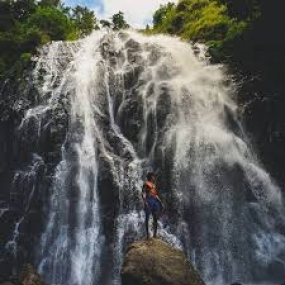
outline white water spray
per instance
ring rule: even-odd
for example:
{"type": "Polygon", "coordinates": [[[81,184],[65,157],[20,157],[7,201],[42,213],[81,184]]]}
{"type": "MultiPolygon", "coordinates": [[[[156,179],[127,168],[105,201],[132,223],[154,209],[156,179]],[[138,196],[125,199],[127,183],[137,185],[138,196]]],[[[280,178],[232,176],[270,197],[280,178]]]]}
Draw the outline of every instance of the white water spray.
{"type": "Polygon", "coordinates": [[[198,45],[193,49],[189,44],[164,36],[146,37],[134,32],[107,34],[96,32],[85,39],[74,43],[53,43],[43,48],[34,72],[35,83],[42,97],[39,105],[28,111],[20,129],[32,118],[39,120],[48,112],[56,110],[60,104],[64,106],[69,117],[69,125],[65,142],[62,146],[62,160],[57,167],[50,192],[49,214],[38,251],[40,272],[51,282],[62,285],[120,284],[119,273],[126,244],[144,237],[143,215],[140,193],[145,173],[151,169],[159,172],[158,182],[168,210],[159,225],[161,238],[184,250],[209,284],[218,284],[236,281],[258,283],[257,276],[259,271],[263,271],[265,279],[270,278],[267,268],[275,263],[284,264],[284,237],[278,230],[278,225],[285,224],[282,218],[282,199],[280,190],[271,180],[265,170],[261,168],[252,154],[236,116],[237,112],[233,87],[219,65],[209,65],[204,48],[198,45]],[[194,56],[201,49],[200,57],[194,56]]]}

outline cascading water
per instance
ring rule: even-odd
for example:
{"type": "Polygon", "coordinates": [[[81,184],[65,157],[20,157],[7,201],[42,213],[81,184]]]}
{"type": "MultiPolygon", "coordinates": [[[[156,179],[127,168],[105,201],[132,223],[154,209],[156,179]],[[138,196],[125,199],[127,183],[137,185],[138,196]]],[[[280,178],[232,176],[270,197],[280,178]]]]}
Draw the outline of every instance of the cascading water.
{"type": "Polygon", "coordinates": [[[279,189],[271,180],[269,175],[261,168],[249,147],[237,118],[237,107],[233,97],[234,89],[230,79],[225,76],[221,66],[208,64],[203,52],[197,58],[195,51],[204,49],[198,46],[194,49],[191,45],[172,38],[162,36],[146,37],[134,32],[115,33],[95,32],[90,36],[80,41],[68,43],[55,42],[43,48],[38,58],[33,77],[34,84],[40,94],[39,103],[28,111],[19,128],[19,132],[28,128],[31,120],[34,132],[41,138],[43,129],[48,128],[50,123],[46,118],[55,113],[67,121],[67,126],[55,125],[53,130],[66,129],[63,144],[58,146],[61,150],[61,162],[57,165],[48,187],[48,213],[37,251],[37,260],[40,272],[50,282],[60,285],[120,284],[119,272],[125,247],[130,242],[144,237],[144,218],[140,196],[142,183],[146,172],[151,169],[159,172],[158,183],[167,210],[159,225],[159,233],[164,240],[184,250],[208,284],[227,284],[234,281],[257,284],[261,281],[285,278],[285,238],[283,230],[285,224],[282,197],[279,189]],[[58,108],[65,111],[58,114],[58,108]]]}

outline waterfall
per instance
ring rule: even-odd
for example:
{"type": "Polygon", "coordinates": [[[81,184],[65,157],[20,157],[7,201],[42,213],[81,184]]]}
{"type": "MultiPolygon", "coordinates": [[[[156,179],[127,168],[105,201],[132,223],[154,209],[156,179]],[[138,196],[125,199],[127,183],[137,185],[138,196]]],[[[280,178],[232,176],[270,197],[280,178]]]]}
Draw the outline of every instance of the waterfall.
{"type": "MultiPolygon", "coordinates": [[[[158,178],[158,187],[167,208],[159,223],[159,234],[162,239],[184,251],[200,272],[207,284],[228,284],[237,280],[244,283],[258,284],[265,280],[276,282],[285,277],[285,234],[285,220],[283,198],[279,188],[259,162],[239,122],[234,83],[222,66],[209,64],[204,45],[193,46],[177,39],[160,35],[148,37],[132,31],[113,33],[97,31],[84,39],[74,42],[53,42],[43,47],[36,59],[33,75],[33,84],[39,95],[38,101],[26,113],[18,129],[19,134],[29,131],[37,137],[37,143],[29,148],[35,158],[33,163],[45,160],[56,165],[49,175],[49,183],[46,187],[44,203],[44,223],[35,256],[39,271],[49,283],[60,285],[109,285],[120,284],[120,269],[124,251],[129,243],[144,238],[144,216],[141,199],[141,188],[148,170],[156,171],[158,178]],[[47,143],[44,135],[47,128],[56,143],[53,151],[59,153],[60,161],[53,161],[52,157],[42,158],[38,150],[40,146],[47,143]]],[[[15,249],[16,238],[9,243],[15,249]]]]}

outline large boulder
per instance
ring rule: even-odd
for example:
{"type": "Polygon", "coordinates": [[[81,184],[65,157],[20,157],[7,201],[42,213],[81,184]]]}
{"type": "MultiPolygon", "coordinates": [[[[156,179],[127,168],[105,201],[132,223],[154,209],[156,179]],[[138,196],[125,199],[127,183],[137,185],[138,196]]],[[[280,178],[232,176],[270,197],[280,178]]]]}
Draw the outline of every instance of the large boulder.
{"type": "Polygon", "coordinates": [[[131,244],[128,249],[125,256],[121,273],[122,281],[122,285],[200,285],[205,285],[205,284],[193,266],[192,266],[183,252],[178,250],[158,239],[152,239],[131,244]]]}
{"type": "Polygon", "coordinates": [[[25,264],[23,267],[21,272],[19,276],[12,276],[1,280],[1,277],[0,280],[0,285],[47,285],[43,280],[42,278],[36,271],[31,264],[25,264]]]}
{"type": "Polygon", "coordinates": [[[46,284],[42,279],[42,278],[36,271],[31,264],[25,264],[19,277],[20,282],[24,285],[46,285],[46,284]]]}

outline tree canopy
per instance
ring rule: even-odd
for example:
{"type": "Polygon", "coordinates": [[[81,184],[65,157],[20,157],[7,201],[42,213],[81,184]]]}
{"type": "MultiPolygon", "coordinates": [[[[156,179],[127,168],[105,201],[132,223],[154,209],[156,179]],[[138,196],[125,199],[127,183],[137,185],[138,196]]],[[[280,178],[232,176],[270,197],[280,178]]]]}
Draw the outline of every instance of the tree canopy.
{"type": "Polygon", "coordinates": [[[79,31],[80,36],[84,36],[90,34],[94,29],[98,29],[99,28],[98,26],[96,17],[94,11],[89,10],[88,8],[77,5],[72,11],[72,18],[74,22],[75,25],[79,31]]]}
{"type": "MultiPolygon", "coordinates": [[[[94,29],[99,29],[99,23],[94,12],[86,7],[79,6],[73,7],[67,7],[59,0],[2,0],[0,3],[0,80],[16,63],[21,64],[29,61],[29,59],[39,46],[53,40],[75,40],[81,37],[86,36],[91,33],[94,29]]],[[[112,22],[105,20],[100,21],[100,26],[111,28],[118,30],[130,27],[125,20],[123,12],[119,12],[112,17],[112,22]]]]}
{"type": "Polygon", "coordinates": [[[170,2],[162,6],[153,14],[153,28],[149,29],[147,33],[165,33],[177,35],[186,40],[197,41],[207,43],[217,58],[221,57],[225,49],[232,45],[241,36],[248,26],[249,22],[253,19],[259,17],[260,11],[256,3],[257,0],[198,0],[181,0],[176,4],[170,2]]]}
{"type": "Polygon", "coordinates": [[[130,27],[128,23],[126,21],[124,17],[124,16],[123,12],[119,11],[118,13],[113,15],[112,17],[113,29],[116,30],[125,29],[130,27]]]}

